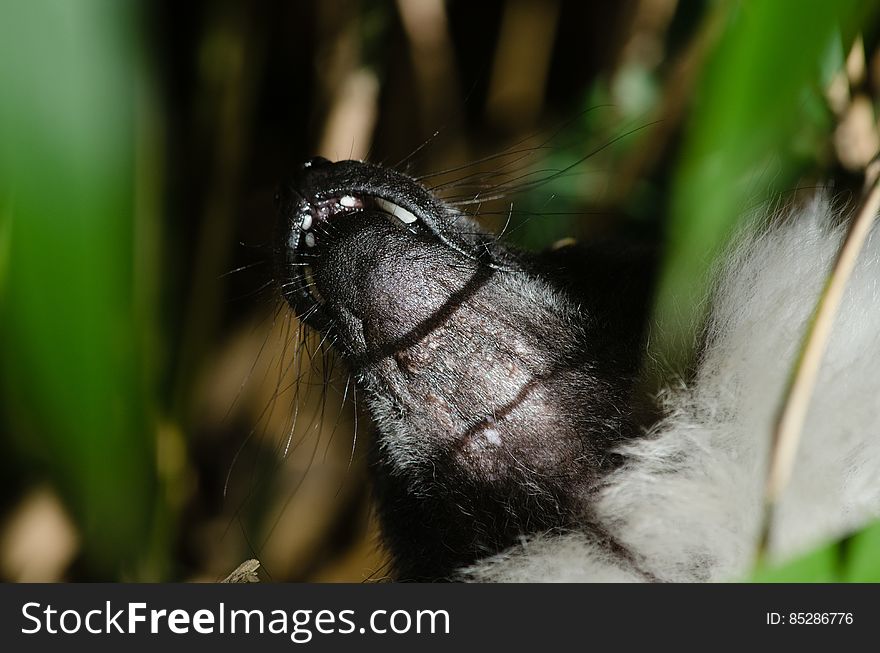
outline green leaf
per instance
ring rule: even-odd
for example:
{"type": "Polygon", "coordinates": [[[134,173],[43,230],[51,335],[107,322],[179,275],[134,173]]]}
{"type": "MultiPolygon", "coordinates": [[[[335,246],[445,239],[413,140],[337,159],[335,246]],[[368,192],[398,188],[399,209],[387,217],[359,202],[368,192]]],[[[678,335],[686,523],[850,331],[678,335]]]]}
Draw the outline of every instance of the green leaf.
{"type": "Polygon", "coordinates": [[[880,582],[880,522],[876,522],[861,531],[842,540],[829,543],[805,555],[784,563],[764,565],[755,571],[750,582],[854,582],[873,583],[880,582]]]}
{"type": "Polygon", "coordinates": [[[687,365],[700,324],[711,282],[710,270],[734,228],[744,220],[748,210],[791,187],[802,168],[794,147],[800,135],[818,130],[828,132],[831,122],[808,110],[815,101],[808,99],[820,94],[830,54],[842,34],[852,35],[876,3],[844,0],[838,2],[775,0],[771,2],[719,3],[715,19],[726,24],[718,45],[706,63],[692,103],[683,149],[674,181],[665,258],[656,306],[652,359],[664,360],[678,371],[687,365]]]}
{"type": "Polygon", "coordinates": [[[875,583],[880,582],[880,522],[877,522],[851,537],[846,544],[846,564],[843,574],[843,580],[850,582],[866,582],[875,583]]]}
{"type": "Polygon", "coordinates": [[[838,553],[836,544],[831,544],[820,548],[808,554],[781,565],[770,565],[758,568],[749,582],[766,583],[823,583],[840,581],[837,575],[838,563],[838,553]]]}
{"type": "Polygon", "coordinates": [[[41,466],[67,502],[81,530],[86,561],[97,577],[117,578],[122,569],[131,570],[147,548],[153,515],[156,483],[150,380],[145,376],[144,323],[134,269],[137,258],[134,223],[135,107],[138,70],[134,48],[137,44],[130,3],[97,0],[36,2],[13,0],[0,9],[0,143],[0,349],[0,386],[13,444],[41,466]]]}

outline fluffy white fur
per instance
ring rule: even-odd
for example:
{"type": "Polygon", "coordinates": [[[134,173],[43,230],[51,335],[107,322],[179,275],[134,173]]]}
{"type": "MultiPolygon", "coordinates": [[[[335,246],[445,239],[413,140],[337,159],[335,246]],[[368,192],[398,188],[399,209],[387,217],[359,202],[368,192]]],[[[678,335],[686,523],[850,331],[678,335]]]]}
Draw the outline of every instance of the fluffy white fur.
{"type": "MultiPolygon", "coordinates": [[[[755,550],[770,443],[771,426],[808,317],[815,304],[842,237],[842,228],[832,228],[829,203],[822,201],[735,248],[715,294],[704,355],[693,385],[668,391],[663,399],[668,414],[651,435],[626,450],[631,462],[613,476],[594,507],[599,523],[634,554],[635,566],[610,555],[588,535],[578,534],[534,539],[470,569],[467,573],[474,580],[509,581],[593,580],[598,581],[630,581],[646,579],[635,567],[663,581],[715,581],[736,579],[748,573],[755,550]]],[[[778,559],[787,558],[859,527],[880,514],[880,256],[880,237],[875,230],[860,260],[836,320],[806,424],[792,479],[776,514],[770,552],[778,559]]]]}

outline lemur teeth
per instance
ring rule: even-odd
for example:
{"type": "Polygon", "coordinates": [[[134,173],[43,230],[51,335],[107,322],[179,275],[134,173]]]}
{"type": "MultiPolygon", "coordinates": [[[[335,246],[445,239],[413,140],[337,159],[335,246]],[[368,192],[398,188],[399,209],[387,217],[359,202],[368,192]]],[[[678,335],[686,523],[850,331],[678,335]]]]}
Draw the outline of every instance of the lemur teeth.
{"type": "Polygon", "coordinates": [[[417,221],[417,217],[411,212],[398,205],[381,198],[376,198],[376,203],[384,210],[391,215],[396,217],[405,224],[411,224],[417,221]]]}

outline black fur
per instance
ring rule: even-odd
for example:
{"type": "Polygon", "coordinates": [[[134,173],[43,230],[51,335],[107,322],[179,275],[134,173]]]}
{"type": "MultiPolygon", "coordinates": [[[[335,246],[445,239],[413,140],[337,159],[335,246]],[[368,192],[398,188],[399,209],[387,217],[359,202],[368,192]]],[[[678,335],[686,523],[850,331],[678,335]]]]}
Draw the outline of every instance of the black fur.
{"type": "Polygon", "coordinates": [[[277,277],[284,296],[303,321],[325,333],[353,373],[367,399],[377,430],[371,461],[384,536],[394,558],[397,578],[412,580],[454,579],[456,570],[516,543],[521,536],[589,525],[584,499],[621,460],[611,452],[620,442],[640,434],[633,413],[633,383],[640,364],[645,313],[650,296],[653,261],[651,254],[610,246],[573,247],[537,254],[511,250],[403,173],[366,163],[313,159],[280,194],[281,217],[276,244],[277,277]],[[388,201],[418,218],[410,225],[388,214],[388,201]]]}

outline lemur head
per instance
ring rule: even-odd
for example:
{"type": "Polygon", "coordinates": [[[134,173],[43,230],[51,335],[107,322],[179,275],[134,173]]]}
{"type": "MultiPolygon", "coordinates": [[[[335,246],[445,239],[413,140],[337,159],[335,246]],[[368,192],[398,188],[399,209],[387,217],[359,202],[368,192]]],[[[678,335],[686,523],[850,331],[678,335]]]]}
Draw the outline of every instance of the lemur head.
{"type": "Polygon", "coordinates": [[[524,530],[523,519],[542,529],[562,523],[579,510],[573,496],[588,490],[602,472],[614,464],[612,445],[627,434],[626,385],[620,381],[621,369],[607,370],[616,353],[611,353],[602,310],[594,311],[545,258],[512,250],[481,230],[475,221],[437,198],[417,181],[395,170],[355,161],[330,162],[316,157],[303,165],[296,178],[279,192],[280,218],[276,242],[276,275],[284,297],[302,321],[323,333],[353,372],[366,397],[378,433],[376,459],[380,473],[403,494],[432,498],[449,492],[462,497],[456,505],[464,512],[505,512],[512,537],[524,530]],[[522,495],[523,515],[510,507],[522,495]],[[550,521],[529,515],[550,514],[550,521]]]}

